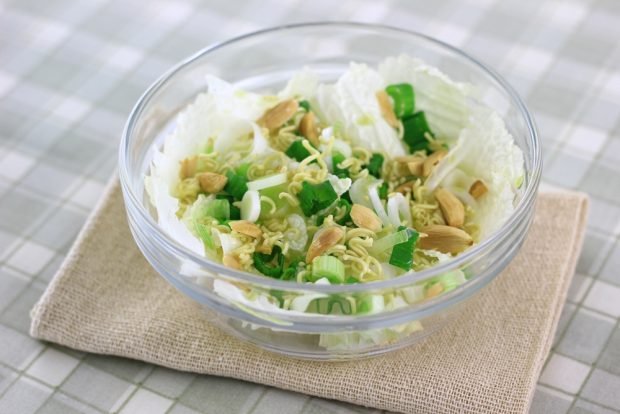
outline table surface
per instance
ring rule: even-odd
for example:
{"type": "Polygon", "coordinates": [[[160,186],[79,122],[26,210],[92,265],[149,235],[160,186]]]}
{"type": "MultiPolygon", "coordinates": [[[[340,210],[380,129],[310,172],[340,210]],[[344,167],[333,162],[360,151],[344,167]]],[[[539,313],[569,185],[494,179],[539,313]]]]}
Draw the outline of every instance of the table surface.
{"type": "Polygon", "coordinates": [[[181,373],[135,361],[87,354],[39,342],[28,337],[29,311],[54,275],[115,167],[117,146],[125,119],[141,92],[176,61],[209,44],[257,29],[284,23],[327,19],[378,22],[423,32],[465,49],[503,74],[525,98],[539,125],[545,157],[544,182],[550,186],[583,190],[591,195],[591,211],[585,245],[561,320],[555,344],[536,389],[532,413],[596,412],[620,412],[620,64],[620,2],[616,0],[563,0],[371,1],[215,1],[202,3],[190,0],[103,0],[78,2],[67,0],[17,0],[0,2],[0,413],[142,412],[147,413],[365,413],[371,410],[234,380],[181,373]]]}

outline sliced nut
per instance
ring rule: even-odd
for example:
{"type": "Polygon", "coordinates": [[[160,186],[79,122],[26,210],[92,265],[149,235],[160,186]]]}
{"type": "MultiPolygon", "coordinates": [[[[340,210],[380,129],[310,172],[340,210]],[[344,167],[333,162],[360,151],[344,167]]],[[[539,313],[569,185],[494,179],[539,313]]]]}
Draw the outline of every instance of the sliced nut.
{"type": "Polygon", "coordinates": [[[421,229],[421,232],[426,234],[426,237],[421,237],[418,242],[417,246],[422,249],[435,250],[445,253],[459,253],[473,244],[473,240],[469,234],[462,230],[454,227],[442,225],[431,225],[421,229]]]}
{"type": "Polygon", "coordinates": [[[224,255],[222,259],[223,264],[228,267],[239,270],[243,269],[242,268],[241,264],[235,256],[229,255],[224,255]]]}
{"type": "Polygon", "coordinates": [[[229,222],[231,229],[236,232],[249,236],[253,238],[259,238],[262,234],[262,230],[255,224],[251,222],[244,220],[240,220],[238,221],[233,221],[229,222]]]}
{"type": "Polygon", "coordinates": [[[344,236],[344,232],[341,228],[337,227],[329,227],[319,232],[315,237],[308,250],[306,257],[306,263],[311,263],[314,258],[321,255],[330,248],[337,244],[338,241],[344,236]]]}
{"type": "Polygon", "coordinates": [[[399,128],[399,122],[395,114],[388,94],[383,90],[379,90],[376,94],[377,101],[381,111],[382,116],[389,125],[395,128],[399,128]]]}
{"type": "Polygon", "coordinates": [[[468,193],[474,197],[474,199],[478,199],[479,198],[488,192],[488,189],[484,183],[480,180],[476,180],[471,186],[468,193]]]}
{"type": "Polygon", "coordinates": [[[225,186],[228,180],[226,176],[216,173],[207,172],[201,173],[197,176],[202,190],[208,193],[216,193],[222,190],[225,186]]]}
{"type": "Polygon", "coordinates": [[[435,283],[432,285],[426,290],[425,295],[426,298],[432,298],[437,296],[442,293],[444,289],[442,284],[440,283],[435,283]]]}
{"type": "Polygon", "coordinates": [[[413,186],[415,182],[415,181],[411,180],[413,181],[408,181],[402,184],[395,188],[395,192],[398,192],[404,194],[408,192],[412,192],[413,190],[413,186]]]}
{"type": "Polygon", "coordinates": [[[411,161],[422,160],[425,158],[417,154],[409,154],[411,155],[397,156],[392,159],[396,162],[401,163],[402,163],[406,164],[411,161]]]}
{"type": "Polygon", "coordinates": [[[428,177],[437,164],[448,154],[446,150],[440,150],[433,153],[428,157],[426,159],[423,165],[423,171],[422,173],[424,177],[428,177]]]}
{"type": "Polygon", "coordinates": [[[394,173],[396,177],[403,177],[411,175],[407,164],[405,163],[399,162],[395,162],[393,165],[394,173]]]}
{"type": "Polygon", "coordinates": [[[382,223],[378,216],[369,208],[359,204],[353,204],[350,213],[351,218],[354,224],[361,228],[369,229],[374,232],[380,231],[382,227],[382,223]]]}
{"type": "Polygon", "coordinates": [[[419,177],[423,175],[423,167],[425,163],[425,161],[420,159],[412,161],[411,161],[407,163],[408,169],[411,174],[415,176],[419,177]]]}
{"type": "Polygon", "coordinates": [[[394,160],[395,164],[394,165],[396,176],[407,176],[411,175],[422,176],[422,166],[424,162],[425,158],[418,154],[412,155],[400,156],[395,157],[394,160]],[[410,166],[409,165],[410,163],[414,163],[410,166]]]}
{"type": "Polygon", "coordinates": [[[444,188],[440,188],[435,191],[435,197],[438,203],[445,221],[450,226],[455,227],[459,227],[463,226],[465,218],[465,210],[461,201],[452,193],[444,188]]]}
{"type": "Polygon", "coordinates": [[[319,135],[317,129],[316,118],[313,112],[307,112],[302,118],[299,125],[299,131],[314,147],[318,148],[320,144],[319,139],[319,135]]]}
{"type": "Polygon", "coordinates": [[[262,126],[267,128],[271,131],[280,127],[293,117],[298,108],[298,101],[291,99],[283,101],[266,111],[264,115],[259,119],[257,123],[262,126]]]}

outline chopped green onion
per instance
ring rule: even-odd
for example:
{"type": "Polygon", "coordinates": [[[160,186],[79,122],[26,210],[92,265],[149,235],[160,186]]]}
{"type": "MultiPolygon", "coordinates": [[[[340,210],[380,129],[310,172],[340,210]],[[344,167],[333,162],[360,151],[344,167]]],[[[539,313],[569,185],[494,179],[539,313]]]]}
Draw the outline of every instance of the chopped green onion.
{"type": "Polygon", "coordinates": [[[299,107],[303,108],[306,112],[309,112],[311,107],[310,108],[310,103],[306,100],[302,100],[298,102],[299,107]]]}
{"type": "Polygon", "coordinates": [[[382,155],[378,153],[373,153],[371,157],[367,166],[367,168],[370,174],[377,178],[380,178],[381,174],[381,170],[383,165],[384,159],[383,155],[382,155]]]}
{"type": "Polygon", "coordinates": [[[230,219],[230,205],[228,200],[224,199],[219,199],[215,199],[206,201],[204,207],[203,213],[205,216],[212,217],[217,220],[221,222],[230,219]]]}
{"type": "Polygon", "coordinates": [[[347,299],[338,295],[331,295],[327,300],[327,314],[341,314],[348,315],[352,313],[351,305],[347,299]]]}
{"type": "Polygon", "coordinates": [[[303,160],[311,155],[309,151],[303,146],[303,140],[295,140],[289,147],[285,152],[286,155],[293,159],[299,162],[303,161],[303,160]]]}
{"type": "Polygon", "coordinates": [[[242,176],[247,178],[247,174],[248,170],[251,165],[250,163],[243,163],[239,165],[236,170],[236,173],[242,176]]]}
{"type": "Polygon", "coordinates": [[[317,256],[312,263],[312,277],[313,281],[326,277],[331,283],[340,283],[344,282],[345,276],[345,268],[343,263],[338,259],[332,256],[317,256]]]}
{"type": "Polygon", "coordinates": [[[241,219],[250,221],[251,222],[255,222],[259,219],[261,210],[261,204],[260,195],[258,191],[252,190],[248,190],[244,195],[240,207],[240,213],[241,219]]]}
{"type": "Polygon", "coordinates": [[[423,150],[430,151],[429,142],[425,137],[426,133],[433,135],[430,129],[424,113],[422,110],[412,115],[403,119],[404,134],[403,138],[412,153],[416,151],[423,150]]]}
{"type": "Polygon", "coordinates": [[[338,195],[328,181],[318,184],[311,184],[305,181],[302,184],[302,188],[298,195],[300,206],[304,214],[308,217],[330,206],[335,201],[338,199],[338,195]]]}
{"type": "Polygon", "coordinates": [[[393,99],[393,107],[396,117],[402,118],[413,114],[415,105],[415,96],[413,88],[410,84],[405,83],[401,84],[395,84],[387,86],[385,90],[388,95],[393,99]]]}
{"type": "Polygon", "coordinates": [[[391,265],[398,267],[406,271],[411,269],[413,262],[413,254],[416,243],[419,237],[419,233],[415,230],[400,226],[397,231],[407,230],[408,234],[408,238],[407,241],[394,245],[389,261],[391,265]]]}
{"type": "Polygon", "coordinates": [[[381,199],[387,199],[388,195],[388,188],[389,190],[388,184],[384,182],[381,186],[378,187],[378,192],[380,200],[381,199]]]}
{"type": "Polygon", "coordinates": [[[235,173],[232,171],[227,171],[226,175],[228,179],[227,183],[224,189],[227,193],[233,196],[235,200],[241,200],[248,189],[247,183],[248,181],[246,177],[235,173]]]}
{"type": "Polygon", "coordinates": [[[349,202],[349,204],[352,204],[352,201],[350,196],[349,191],[348,191],[344,193],[340,196],[340,200],[341,199],[345,200],[349,202]]]}
{"type": "Polygon", "coordinates": [[[235,201],[235,200],[233,196],[225,194],[217,194],[215,199],[221,199],[229,201],[230,215],[229,219],[232,220],[239,220],[240,218],[240,209],[232,203],[235,201]]]}
{"type": "Polygon", "coordinates": [[[279,246],[274,246],[270,255],[256,252],[253,253],[253,262],[256,269],[264,275],[275,278],[279,278],[282,276],[284,263],[284,256],[279,246]]]}
{"type": "Polygon", "coordinates": [[[351,276],[348,276],[345,280],[345,284],[354,284],[359,283],[361,282],[357,279],[351,276]]]}
{"type": "Polygon", "coordinates": [[[333,207],[323,214],[317,215],[316,220],[316,225],[321,226],[327,216],[335,214],[335,208],[340,207],[345,209],[345,213],[342,218],[336,221],[336,223],[341,225],[345,225],[346,223],[351,221],[350,212],[352,207],[350,202],[346,199],[340,198],[333,207]]]}
{"type": "Polygon", "coordinates": [[[385,301],[383,295],[377,294],[371,294],[361,298],[357,306],[357,314],[370,314],[382,312],[385,307],[385,301]]]}
{"type": "Polygon", "coordinates": [[[374,255],[376,255],[398,244],[408,241],[410,236],[409,229],[403,229],[396,232],[383,237],[375,241],[369,251],[374,255]]]}
{"type": "Polygon", "coordinates": [[[257,191],[276,186],[283,184],[287,182],[287,173],[278,173],[251,181],[247,182],[247,187],[249,190],[253,190],[257,191]]]}
{"type": "Polygon", "coordinates": [[[299,262],[295,261],[287,266],[284,270],[281,279],[284,280],[293,280],[295,279],[298,272],[298,266],[299,262]]]}
{"type": "Polygon", "coordinates": [[[352,206],[350,202],[346,199],[342,198],[338,200],[337,205],[338,206],[345,209],[346,211],[343,217],[337,221],[336,220],[337,224],[344,225],[348,222],[352,221],[351,220],[350,214],[352,206]]]}
{"type": "Polygon", "coordinates": [[[345,156],[343,154],[339,153],[334,153],[332,156],[332,164],[333,174],[337,176],[339,178],[349,178],[350,176],[349,170],[345,168],[341,168],[337,166],[345,160],[345,156]]]}

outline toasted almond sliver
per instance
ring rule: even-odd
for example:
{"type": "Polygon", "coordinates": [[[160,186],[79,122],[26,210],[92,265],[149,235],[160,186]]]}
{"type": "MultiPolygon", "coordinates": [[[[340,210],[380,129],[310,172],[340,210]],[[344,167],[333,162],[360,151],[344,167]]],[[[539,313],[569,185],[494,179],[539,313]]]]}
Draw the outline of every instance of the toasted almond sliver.
{"type": "Polygon", "coordinates": [[[299,131],[314,147],[318,148],[320,144],[319,139],[319,135],[317,129],[316,118],[313,112],[307,112],[302,118],[299,125],[299,131]]]}
{"type": "Polygon", "coordinates": [[[255,224],[245,220],[241,220],[235,221],[228,222],[232,230],[245,235],[255,238],[259,238],[262,234],[262,230],[255,224]]]}
{"type": "Polygon", "coordinates": [[[437,164],[447,155],[447,151],[443,150],[440,150],[433,153],[428,157],[426,159],[423,165],[423,170],[422,174],[424,177],[428,177],[437,164]]]}
{"type": "Polygon", "coordinates": [[[478,199],[479,198],[488,192],[488,190],[485,184],[480,180],[476,180],[471,186],[468,193],[474,197],[474,199],[478,199]]]}
{"type": "Polygon", "coordinates": [[[441,188],[435,191],[435,197],[438,203],[445,221],[449,226],[456,227],[462,227],[464,223],[465,215],[464,207],[461,201],[453,194],[448,190],[441,188]]]}
{"type": "Polygon", "coordinates": [[[216,193],[221,191],[225,186],[228,180],[226,176],[220,174],[209,172],[200,173],[197,177],[202,190],[208,193],[216,193]]]}
{"type": "Polygon", "coordinates": [[[393,170],[395,177],[403,177],[411,175],[411,173],[409,169],[407,164],[402,162],[395,162],[393,165],[393,170]]]}
{"type": "Polygon", "coordinates": [[[454,227],[442,225],[430,225],[420,230],[427,235],[419,238],[417,246],[422,249],[433,250],[437,250],[444,253],[459,253],[473,244],[473,240],[469,234],[462,230],[454,227]]]}
{"type": "Polygon", "coordinates": [[[298,108],[298,101],[291,99],[281,102],[273,107],[266,111],[264,115],[258,120],[258,124],[267,128],[271,131],[280,127],[293,117],[298,108]]]}
{"type": "Polygon", "coordinates": [[[223,264],[228,267],[239,270],[243,269],[240,263],[236,257],[231,255],[224,255],[222,259],[223,264]]]}
{"type": "Polygon", "coordinates": [[[408,162],[421,160],[422,162],[425,158],[425,157],[418,154],[409,154],[411,155],[397,156],[392,159],[396,162],[407,164],[408,162]]]}
{"type": "Polygon", "coordinates": [[[367,207],[359,204],[353,204],[351,209],[350,214],[352,220],[358,227],[368,229],[374,232],[380,231],[382,227],[382,223],[376,213],[367,207]]]}
{"type": "Polygon", "coordinates": [[[425,163],[425,161],[420,159],[412,161],[411,161],[407,163],[408,169],[411,174],[418,177],[422,176],[423,172],[423,167],[425,163]]]}
{"type": "Polygon", "coordinates": [[[338,227],[328,227],[318,232],[308,250],[306,257],[306,263],[312,263],[314,258],[321,255],[330,248],[337,244],[337,243],[344,235],[344,231],[338,227]]]}
{"type": "Polygon", "coordinates": [[[388,94],[384,90],[376,91],[376,98],[381,111],[382,116],[389,125],[395,128],[399,128],[399,122],[395,114],[388,94]]]}

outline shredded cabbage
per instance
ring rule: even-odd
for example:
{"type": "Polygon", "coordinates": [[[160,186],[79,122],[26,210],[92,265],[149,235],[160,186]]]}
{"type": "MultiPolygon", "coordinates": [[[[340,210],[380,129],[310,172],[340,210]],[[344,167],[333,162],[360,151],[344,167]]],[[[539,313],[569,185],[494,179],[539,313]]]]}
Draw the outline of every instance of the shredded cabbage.
{"type": "Polygon", "coordinates": [[[405,148],[396,131],[383,119],[376,97],[376,92],[385,88],[386,82],[377,72],[371,69],[367,65],[351,63],[349,68],[335,84],[322,84],[318,87],[313,106],[321,118],[332,124],[341,123],[344,135],[351,139],[354,145],[361,145],[372,151],[379,151],[387,153],[392,156],[405,155],[405,148]]]}
{"type": "Polygon", "coordinates": [[[426,187],[431,191],[444,183],[465,202],[475,205],[473,221],[480,226],[480,236],[482,240],[499,228],[512,213],[515,207],[516,183],[524,175],[523,154],[512,138],[500,116],[490,109],[479,107],[474,110],[468,124],[463,128],[455,145],[433,171],[426,182],[426,187]],[[489,189],[488,193],[477,201],[463,195],[464,190],[461,183],[463,175],[481,179],[489,189]]]}
{"type": "Polygon", "coordinates": [[[435,67],[430,66],[418,59],[403,54],[397,57],[390,57],[380,64],[378,69],[386,84],[407,83],[414,85],[416,111],[424,111],[431,129],[440,138],[450,143],[456,140],[460,131],[465,125],[469,116],[468,103],[468,96],[472,95],[473,87],[467,84],[454,82],[435,67]]]}

